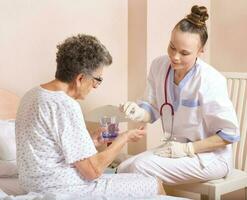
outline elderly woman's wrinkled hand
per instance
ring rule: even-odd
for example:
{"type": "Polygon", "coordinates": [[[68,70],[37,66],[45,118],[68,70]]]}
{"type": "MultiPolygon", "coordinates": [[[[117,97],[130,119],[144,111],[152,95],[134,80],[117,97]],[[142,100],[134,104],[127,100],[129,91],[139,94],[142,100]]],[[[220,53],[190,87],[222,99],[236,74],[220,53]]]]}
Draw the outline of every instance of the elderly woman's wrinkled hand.
{"type": "Polygon", "coordinates": [[[100,127],[98,128],[92,132],[90,134],[94,143],[95,146],[97,147],[107,143],[106,141],[102,139],[101,134],[102,132],[106,131],[106,127],[100,127]]]}
{"type": "Polygon", "coordinates": [[[144,127],[141,127],[137,129],[128,130],[128,131],[123,134],[126,134],[127,136],[127,142],[135,142],[139,140],[145,135],[146,135],[146,130],[144,130],[144,127]]]}

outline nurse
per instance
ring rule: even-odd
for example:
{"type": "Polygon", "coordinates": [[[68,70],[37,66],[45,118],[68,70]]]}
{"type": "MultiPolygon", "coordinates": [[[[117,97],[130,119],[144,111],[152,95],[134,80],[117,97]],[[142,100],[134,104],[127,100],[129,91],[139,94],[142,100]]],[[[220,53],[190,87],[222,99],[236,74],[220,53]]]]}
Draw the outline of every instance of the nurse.
{"type": "Polygon", "coordinates": [[[238,123],[234,109],[227,92],[227,84],[225,78],[214,68],[199,58],[203,52],[208,36],[206,22],[208,15],[206,7],[202,6],[193,6],[190,14],[176,24],[171,34],[170,42],[168,48],[168,56],[164,55],[153,60],[148,77],[147,92],[144,100],[138,103],[132,102],[127,102],[119,108],[125,113],[126,117],[135,121],[152,123],[161,117],[163,130],[166,140],[163,145],[135,156],[123,162],[118,169],[118,173],[127,172],[134,172],[156,177],[160,178],[165,184],[170,185],[205,181],[222,178],[231,172],[232,168],[232,143],[239,141],[239,132],[238,123]]]}

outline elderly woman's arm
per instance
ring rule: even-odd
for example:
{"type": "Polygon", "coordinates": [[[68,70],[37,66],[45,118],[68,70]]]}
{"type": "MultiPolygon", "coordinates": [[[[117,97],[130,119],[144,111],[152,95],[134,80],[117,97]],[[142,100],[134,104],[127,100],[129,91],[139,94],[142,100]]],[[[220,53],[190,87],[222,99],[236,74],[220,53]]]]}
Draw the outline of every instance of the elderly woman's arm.
{"type": "Polygon", "coordinates": [[[136,141],[143,137],[145,135],[146,131],[142,129],[133,129],[135,130],[130,130],[126,132],[121,134],[113,141],[111,145],[107,147],[104,151],[98,153],[86,159],[79,161],[75,162],[75,166],[81,175],[83,177],[88,180],[92,180],[98,178],[104,171],[119,153],[120,151],[126,143],[132,141],[136,141]]]}

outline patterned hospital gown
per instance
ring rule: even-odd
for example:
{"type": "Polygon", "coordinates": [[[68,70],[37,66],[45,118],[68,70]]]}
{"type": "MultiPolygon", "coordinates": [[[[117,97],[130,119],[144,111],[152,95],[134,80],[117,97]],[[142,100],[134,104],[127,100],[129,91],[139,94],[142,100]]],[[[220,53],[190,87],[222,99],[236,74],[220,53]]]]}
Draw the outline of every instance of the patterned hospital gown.
{"type": "Polygon", "coordinates": [[[104,174],[98,179],[91,181],[85,180],[72,165],[75,162],[94,155],[97,151],[89,134],[86,128],[80,106],[77,102],[62,91],[49,91],[39,86],[31,90],[23,97],[18,110],[16,121],[17,162],[18,163],[19,179],[20,183],[26,191],[43,192],[70,192],[79,193],[82,195],[99,195],[125,197],[136,197],[149,196],[157,194],[158,187],[156,178],[150,177],[145,177],[139,174],[104,174]]]}

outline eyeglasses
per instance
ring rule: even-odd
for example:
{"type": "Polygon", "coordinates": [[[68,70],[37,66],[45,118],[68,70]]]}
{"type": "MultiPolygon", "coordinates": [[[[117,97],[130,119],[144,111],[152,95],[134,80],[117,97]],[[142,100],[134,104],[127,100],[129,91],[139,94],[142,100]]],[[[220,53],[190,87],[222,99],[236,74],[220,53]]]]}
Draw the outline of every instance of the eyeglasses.
{"type": "Polygon", "coordinates": [[[92,75],[92,78],[100,83],[104,80],[103,79],[102,77],[93,77],[92,75]]]}
{"type": "Polygon", "coordinates": [[[97,86],[101,84],[103,80],[103,78],[101,77],[95,77],[92,75],[88,75],[93,78],[93,80],[97,81],[95,85],[97,86]]]}

